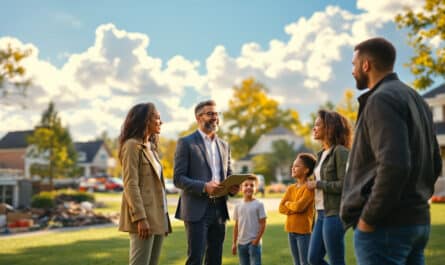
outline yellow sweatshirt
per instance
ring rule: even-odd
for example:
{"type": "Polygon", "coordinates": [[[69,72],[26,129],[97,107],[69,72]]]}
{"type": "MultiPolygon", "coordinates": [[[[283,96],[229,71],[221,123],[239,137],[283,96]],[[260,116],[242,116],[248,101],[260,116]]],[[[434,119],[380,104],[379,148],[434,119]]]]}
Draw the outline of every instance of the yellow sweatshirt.
{"type": "Polygon", "coordinates": [[[279,208],[279,212],[283,214],[287,215],[285,226],[285,231],[294,233],[303,234],[310,234],[312,231],[313,220],[315,211],[315,206],[314,191],[307,188],[306,184],[305,184],[297,188],[297,184],[291,184],[288,188],[285,194],[280,203],[279,208]]]}

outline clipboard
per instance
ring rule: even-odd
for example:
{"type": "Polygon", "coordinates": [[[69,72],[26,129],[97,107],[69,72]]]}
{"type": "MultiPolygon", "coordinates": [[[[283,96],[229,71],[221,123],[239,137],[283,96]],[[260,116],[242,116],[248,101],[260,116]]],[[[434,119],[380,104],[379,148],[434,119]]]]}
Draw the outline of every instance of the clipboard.
{"type": "Polygon", "coordinates": [[[251,174],[234,174],[229,176],[222,182],[219,184],[224,187],[218,192],[212,195],[213,198],[222,197],[222,196],[226,196],[229,192],[230,187],[234,185],[239,185],[250,177],[255,177],[255,175],[251,174]]]}

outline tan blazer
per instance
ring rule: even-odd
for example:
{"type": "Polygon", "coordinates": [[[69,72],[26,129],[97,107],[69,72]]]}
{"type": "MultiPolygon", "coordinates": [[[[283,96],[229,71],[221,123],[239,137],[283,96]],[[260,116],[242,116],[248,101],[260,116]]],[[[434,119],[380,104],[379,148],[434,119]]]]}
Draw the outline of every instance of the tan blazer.
{"type": "Polygon", "coordinates": [[[147,218],[152,234],[164,234],[171,231],[169,216],[165,214],[164,209],[163,189],[165,189],[165,184],[154,168],[155,158],[153,155],[143,143],[141,139],[128,139],[124,144],[122,148],[122,165],[124,188],[122,200],[119,228],[120,231],[137,233],[137,221],[147,218]]]}

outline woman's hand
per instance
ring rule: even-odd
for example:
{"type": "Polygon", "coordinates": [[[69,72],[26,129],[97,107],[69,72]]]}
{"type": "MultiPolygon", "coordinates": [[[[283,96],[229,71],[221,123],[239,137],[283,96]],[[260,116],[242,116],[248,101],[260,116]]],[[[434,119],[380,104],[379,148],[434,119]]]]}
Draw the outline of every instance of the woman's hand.
{"type": "Polygon", "coordinates": [[[137,224],[139,238],[142,239],[147,239],[151,233],[150,225],[149,224],[147,220],[148,219],[141,219],[143,220],[139,220],[137,224]]]}
{"type": "Polygon", "coordinates": [[[313,180],[309,181],[307,181],[306,185],[309,190],[313,190],[317,187],[316,186],[317,181],[313,180]]]}

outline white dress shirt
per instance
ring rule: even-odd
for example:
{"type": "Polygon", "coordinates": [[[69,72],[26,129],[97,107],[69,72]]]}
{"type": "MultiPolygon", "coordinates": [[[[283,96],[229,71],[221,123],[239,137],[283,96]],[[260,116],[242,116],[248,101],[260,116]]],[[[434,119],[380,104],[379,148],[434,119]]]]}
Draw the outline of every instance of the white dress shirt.
{"type": "Polygon", "coordinates": [[[212,139],[205,134],[205,133],[198,129],[199,132],[203,139],[205,144],[205,148],[209,158],[210,158],[210,166],[212,170],[212,180],[218,182],[222,181],[221,180],[221,159],[216,142],[216,136],[212,139]]]}

